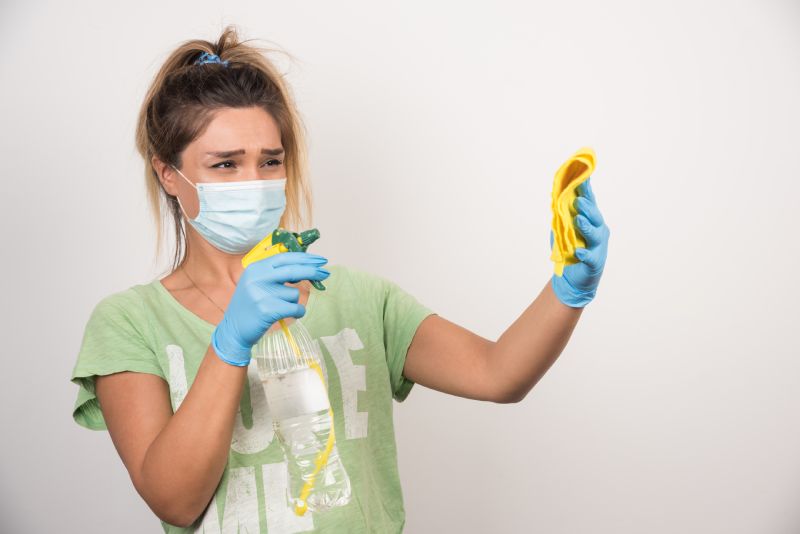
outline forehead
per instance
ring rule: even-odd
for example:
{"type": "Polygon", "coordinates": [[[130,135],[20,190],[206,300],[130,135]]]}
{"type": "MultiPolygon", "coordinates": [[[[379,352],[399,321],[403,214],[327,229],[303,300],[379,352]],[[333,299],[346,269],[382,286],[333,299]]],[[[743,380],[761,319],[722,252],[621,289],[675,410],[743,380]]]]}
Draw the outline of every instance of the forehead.
{"type": "Polygon", "coordinates": [[[279,127],[270,114],[258,107],[249,108],[223,108],[215,112],[211,121],[205,130],[192,144],[197,151],[210,151],[232,150],[244,148],[247,152],[258,151],[263,147],[281,147],[281,137],[279,127]]]}

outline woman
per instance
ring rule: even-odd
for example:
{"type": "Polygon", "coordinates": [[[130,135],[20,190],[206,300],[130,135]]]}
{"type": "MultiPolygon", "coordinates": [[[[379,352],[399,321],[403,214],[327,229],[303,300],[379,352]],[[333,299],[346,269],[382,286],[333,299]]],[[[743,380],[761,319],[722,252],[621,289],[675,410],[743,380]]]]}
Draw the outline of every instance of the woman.
{"type": "Polygon", "coordinates": [[[227,28],[216,44],[194,39],[173,52],[155,78],[142,106],[137,129],[137,146],[145,161],[148,193],[162,240],[161,211],[164,206],[174,222],[177,247],[169,275],[105,297],[95,307],[88,322],[72,379],[80,387],[73,418],[88,429],[107,429],[137,491],[161,521],[165,532],[401,532],[405,522],[392,419],[392,398],[403,401],[414,383],[458,396],[501,403],[520,401],[561,353],[585,305],[594,297],[605,260],[609,232],[586,181],[576,205],[581,214],[575,219],[589,246],[579,252],[581,263],[568,266],[563,277],[553,277],[533,303],[495,343],[443,319],[389,280],[338,264],[324,270],[325,258],[308,252],[287,252],[241,267],[242,256],[278,225],[298,231],[308,228],[299,216],[301,198],[310,207],[310,193],[305,172],[304,138],[299,116],[282,78],[260,50],[240,42],[234,28],[227,28]],[[251,353],[252,346],[282,318],[301,318],[320,348],[334,416],[337,448],[353,485],[351,503],[322,513],[296,516],[285,502],[286,469],[251,353]],[[309,280],[325,281],[326,291],[315,290],[309,280]]]}

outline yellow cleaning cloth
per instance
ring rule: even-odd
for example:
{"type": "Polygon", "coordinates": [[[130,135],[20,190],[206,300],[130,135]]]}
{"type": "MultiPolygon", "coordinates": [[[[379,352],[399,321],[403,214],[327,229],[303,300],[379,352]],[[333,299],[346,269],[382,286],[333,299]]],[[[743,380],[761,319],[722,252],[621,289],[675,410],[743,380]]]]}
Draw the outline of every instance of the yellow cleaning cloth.
{"type": "Polygon", "coordinates": [[[574,264],[580,261],[574,256],[575,248],[585,248],[586,244],[582,236],[574,226],[574,218],[578,213],[573,205],[578,195],[576,190],[579,185],[588,179],[594,170],[596,157],[594,150],[588,147],[583,147],[565,162],[561,166],[556,173],[553,184],[551,207],[553,215],[552,219],[553,241],[551,259],[554,263],[554,271],[557,276],[562,276],[563,270],[566,265],[574,264]]]}

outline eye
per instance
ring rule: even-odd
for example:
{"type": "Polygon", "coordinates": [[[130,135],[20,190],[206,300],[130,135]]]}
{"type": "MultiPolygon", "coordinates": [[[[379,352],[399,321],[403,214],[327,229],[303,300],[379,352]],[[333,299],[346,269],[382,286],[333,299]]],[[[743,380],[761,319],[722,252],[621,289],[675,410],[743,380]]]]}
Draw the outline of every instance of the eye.
{"type": "MultiPolygon", "coordinates": [[[[231,160],[227,160],[211,166],[214,168],[222,168],[227,169],[232,167],[225,166],[228,164],[234,165],[236,163],[231,160]]],[[[282,160],[273,159],[267,161],[268,166],[277,166],[282,164],[282,160]],[[274,165],[270,164],[274,162],[274,165]]]]}
{"type": "Polygon", "coordinates": [[[234,164],[234,162],[230,160],[227,160],[211,166],[213,167],[211,168],[231,168],[229,167],[219,167],[220,165],[233,164],[234,164]]]}

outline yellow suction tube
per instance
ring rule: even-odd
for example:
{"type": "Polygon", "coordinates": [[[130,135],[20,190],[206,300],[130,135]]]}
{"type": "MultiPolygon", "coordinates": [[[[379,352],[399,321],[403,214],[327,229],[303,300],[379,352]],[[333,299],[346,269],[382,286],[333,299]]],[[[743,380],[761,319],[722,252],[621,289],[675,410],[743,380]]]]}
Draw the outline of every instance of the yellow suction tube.
{"type": "MultiPolygon", "coordinates": [[[[334,421],[334,411],[329,406],[330,426],[330,432],[325,449],[318,454],[315,460],[315,468],[308,481],[304,484],[299,497],[303,505],[296,505],[294,511],[296,515],[301,516],[308,510],[307,499],[313,488],[318,473],[327,463],[330,453],[335,442],[334,421]]],[[[270,256],[288,251],[285,245],[278,243],[272,244],[272,238],[275,233],[271,233],[242,258],[242,264],[245,269],[250,263],[266,258],[270,256]]],[[[298,360],[302,361],[301,351],[284,320],[280,318],[278,322],[281,328],[298,360]]],[[[312,360],[311,368],[315,370],[327,392],[327,388],[322,370],[318,362],[312,360]]]]}

